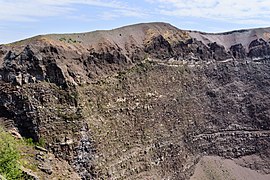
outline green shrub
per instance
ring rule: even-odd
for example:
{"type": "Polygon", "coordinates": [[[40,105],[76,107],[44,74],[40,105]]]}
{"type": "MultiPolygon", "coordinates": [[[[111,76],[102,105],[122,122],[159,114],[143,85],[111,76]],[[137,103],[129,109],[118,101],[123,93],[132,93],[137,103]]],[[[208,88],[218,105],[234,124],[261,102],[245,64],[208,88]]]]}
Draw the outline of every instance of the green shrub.
{"type": "Polygon", "coordinates": [[[46,140],[45,139],[41,137],[37,143],[35,144],[42,147],[44,147],[46,146],[46,140]]]}
{"type": "Polygon", "coordinates": [[[35,141],[31,138],[24,138],[24,141],[25,145],[35,147],[33,146],[38,146],[45,147],[46,143],[46,140],[45,139],[41,137],[38,142],[33,142],[35,141]]]}
{"type": "Polygon", "coordinates": [[[20,154],[18,150],[18,143],[11,135],[6,132],[0,127],[0,174],[6,178],[9,179],[21,179],[22,177],[22,172],[19,167],[19,164],[20,154]]]}
{"type": "Polygon", "coordinates": [[[32,138],[24,138],[24,143],[25,141],[26,145],[31,146],[35,146],[35,144],[32,138]]]}
{"type": "Polygon", "coordinates": [[[68,43],[76,43],[77,41],[70,38],[69,37],[68,43]]]}
{"type": "Polygon", "coordinates": [[[62,37],[58,40],[62,41],[66,41],[66,38],[62,37]]]}

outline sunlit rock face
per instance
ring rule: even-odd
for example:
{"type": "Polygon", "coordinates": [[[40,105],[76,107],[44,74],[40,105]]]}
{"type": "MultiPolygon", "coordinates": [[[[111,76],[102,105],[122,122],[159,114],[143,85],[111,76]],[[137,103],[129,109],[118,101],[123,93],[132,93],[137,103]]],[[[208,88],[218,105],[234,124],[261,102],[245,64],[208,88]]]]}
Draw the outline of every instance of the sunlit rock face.
{"type": "Polygon", "coordinates": [[[212,34],[190,31],[184,31],[165,23],[150,23],[124,27],[108,31],[101,31],[79,34],[65,34],[38,36],[22,41],[0,46],[0,116],[1,124],[17,128],[22,136],[36,140],[45,139],[47,149],[57,157],[68,162],[83,179],[189,179],[193,174],[197,163],[203,161],[202,157],[234,158],[235,161],[245,158],[245,163],[238,163],[242,167],[247,167],[269,175],[270,118],[270,67],[269,28],[235,31],[226,33],[212,34]],[[249,157],[255,157],[260,159],[252,164],[249,157]]]}

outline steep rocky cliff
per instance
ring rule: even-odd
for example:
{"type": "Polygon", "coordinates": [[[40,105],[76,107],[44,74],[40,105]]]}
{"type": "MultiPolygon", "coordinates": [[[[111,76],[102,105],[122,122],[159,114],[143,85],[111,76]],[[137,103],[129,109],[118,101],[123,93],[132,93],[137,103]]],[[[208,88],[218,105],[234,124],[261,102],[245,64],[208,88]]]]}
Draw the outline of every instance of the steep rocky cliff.
{"type": "Polygon", "coordinates": [[[270,173],[270,130],[270,91],[270,28],[235,31],[226,33],[214,34],[180,30],[166,23],[150,23],[130,26],[112,30],[78,34],[58,34],[39,36],[22,41],[0,46],[0,122],[7,128],[16,128],[21,135],[38,141],[43,138],[46,142],[46,148],[58,158],[68,162],[82,179],[188,179],[194,172],[196,165],[203,156],[216,156],[237,159],[253,156],[260,158],[260,163],[246,160],[241,166],[250,168],[266,175],[270,173]]]}

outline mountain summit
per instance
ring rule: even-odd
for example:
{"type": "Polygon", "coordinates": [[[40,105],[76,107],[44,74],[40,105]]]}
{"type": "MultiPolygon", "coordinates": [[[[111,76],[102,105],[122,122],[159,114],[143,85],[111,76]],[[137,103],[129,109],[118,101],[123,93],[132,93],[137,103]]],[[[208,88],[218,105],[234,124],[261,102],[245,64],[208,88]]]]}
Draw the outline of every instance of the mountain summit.
{"type": "MultiPolygon", "coordinates": [[[[96,31],[87,33],[69,34],[57,34],[37,36],[29,39],[1,46],[1,52],[0,52],[2,64],[4,60],[20,58],[22,60],[28,56],[38,54],[38,56],[29,57],[34,59],[48,58],[55,62],[55,66],[59,68],[62,77],[57,78],[51,77],[50,73],[45,73],[48,60],[41,63],[35,63],[40,71],[38,76],[30,73],[26,76],[33,76],[37,79],[42,81],[47,78],[59,85],[66,85],[67,83],[80,84],[85,83],[97,76],[105,75],[114,69],[120,69],[137,63],[146,58],[162,60],[166,60],[209,61],[213,60],[219,61],[240,59],[244,60],[255,60],[259,61],[269,57],[270,28],[245,30],[214,34],[209,34],[200,32],[179,30],[178,28],[166,23],[147,23],[128,26],[107,31],[96,31]]],[[[2,77],[7,80],[7,73],[2,74],[2,77]]]]}

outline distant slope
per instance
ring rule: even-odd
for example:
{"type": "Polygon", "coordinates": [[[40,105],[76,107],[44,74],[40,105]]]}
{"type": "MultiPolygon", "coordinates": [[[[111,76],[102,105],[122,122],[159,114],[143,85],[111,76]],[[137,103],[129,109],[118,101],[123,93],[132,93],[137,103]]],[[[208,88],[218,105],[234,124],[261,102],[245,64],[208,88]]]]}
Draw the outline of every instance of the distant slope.
{"type": "Polygon", "coordinates": [[[110,30],[101,30],[90,32],[81,33],[63,34],[55,34],[41,35],[31,38],[17,42],[12,43],[8,44],[11,46],[15,46],[18,44],[26,44],[36,40],[45,39],[57,42],[57,41],[70,42],[74,41],[82,43],[85,46],[89,46],[98,47],[100,43],[107,43],[113,45],[117,44],[121,49],[125,49],[125,44],[132,41],[136,46],[143,46],[148,38],[148,40],[154,36],[160,35],[164,36],[166,40],[176,41],[180,41],[184,39],[190,38],[194,38],[203,42],[206,46],[210,43],[216,42],[218,44],[223,46],[228,50],[232,45],[239,44],[243,44],[244,48],[248,48],[248,45],[254,40],[262,38],[266,41],[270,41],[270,28],[263,28],[251,29],[237,30],[228,32],[220,33],[208,33],[196,31],[181,30],[167,23],[159,22],[154,22],[152,23],[144,23],[126,26],[110,30]]]}
{"type": "Polygon", "coordinates": [[[248,49],[249,44],[253,41],[257,39],[264,39],[264,40],[269,42],[270,38],[270,28],[259,28],[255,29],[251,29],[243,30],[228,32],[214,34],[210,33],[192,32],[191,30],[190,35],[190,36],[197,39],[197,40],[201,41],[205,44],[211,43],[212,42],[216,42],[221,45],[223,45],[228,51],[231,46],[232,46],[236,44],[241,44],[245,47],[244,48],[248,49]]]}
{"type": "MultiPolygon", "coordinates": [[[[219,157],[209,156],[205,156],[207,157],[202,157],[202,158],[196,166],[196,168],[194,174],[190,179],[191,180],[203,180],[218,179],[223,180],[221,179],[232,180],[255,180],[253,179],[260,180],[269,180],[270,178],[270,174],[263,174],[255,170],[252,170],[248,168],[243,167],[235,163],[234,160],[228,159],[224,159],[219,157]]],[[[253,165],[256,166],[256,164],[253,165]]]]}

